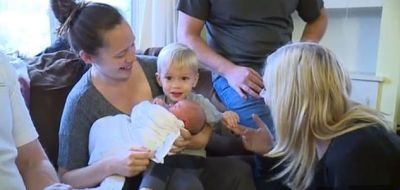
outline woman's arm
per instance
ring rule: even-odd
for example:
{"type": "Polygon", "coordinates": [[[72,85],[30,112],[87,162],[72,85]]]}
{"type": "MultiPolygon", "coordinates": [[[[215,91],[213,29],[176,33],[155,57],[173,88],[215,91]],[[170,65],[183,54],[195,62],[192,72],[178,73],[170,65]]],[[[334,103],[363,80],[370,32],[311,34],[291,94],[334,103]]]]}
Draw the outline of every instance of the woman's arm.
{"type": "Polygon", "coordinates": [[[82,188],[93,187],[97,185],[107,177],[115,174],[120,175],[127,177],[135,176],[144,171],[147,167],[150,162],[150,158],[152,157],[152,153],[148,150],[143,148],[132,148],[126,152],[122,152],[117,155],[110,156],[103,159],[89,166],[81,168],[67,171],[67,169],[60,167],[59,170],[59,174],[63,182],[70,184],[75,188],[82,188]]]}
{"type": "Polygon", "coordinates": [[[191,137],[191,138],[187,146],[187,148],[194,149],[200,149],[205,148],[208,143],[211,136],[212,130],[211,126],[210,125],[206,123],[202,130],[197,134],[191,137]]]}
{"type": "Polygon", "coordinates": [[[212,128],[206,123],[202,130],[197,134],[193,136],[192,136],[188,130],[184,129],[185,128],[180,129],[181,135],[174,143],[174,147],[169,151],[172,153],[177,153],[187,148],[192,149],[200,149],[205,148],[208,143],[211,136],[212,130],[212,128]]]}
{"type": "Polygon", "coordinates": [[[73,170],[68,171],[67,169],[60,167],[59,166],[58,173],[62,182],[67,183],[71,185],[75,188],[82,188],[93,187],[100,183],[104,178],[110,175],[111,175],[111,173],[108,168],[108,160],[102,160],[90,166],[73,170]]]}

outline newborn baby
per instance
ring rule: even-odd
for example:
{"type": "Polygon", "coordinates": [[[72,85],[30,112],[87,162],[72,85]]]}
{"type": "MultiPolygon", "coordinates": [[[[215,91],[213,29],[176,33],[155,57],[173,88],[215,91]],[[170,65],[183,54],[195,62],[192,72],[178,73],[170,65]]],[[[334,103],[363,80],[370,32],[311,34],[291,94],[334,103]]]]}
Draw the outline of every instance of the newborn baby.
{"type": "MultiPolygon", "coordinates": [[[[123,114],[119,114],[112,116],[106,116],[95,121],[90,130],[89,139],[89,165],[109,155],[123,154],[133,146],[140,147],[145,147],[155,152],[152,160],[157,163],[163,163],[163,159],[168,153],[172,146],[174,141],[180,136],[180,128],[185,127],[192,134],[198,133],[203,127],[205,123],[205,113],[200,105],[190,100],[182,100],[170,106],[154,104],[148,101],[144,101],[138,104],[133,108],[130,116],[123,114]]],[[[113,175],[106,178],[100,185],[101,188],[110,189],[111,187],[118,189],[122,187],[125,177],[113,175]]]]}
{"type": "Polygon", "coordinates": [[[206,121],[206,117],[204,112],[201,106],[197,103],[196,102],[184,99],[179,101],[168,108],[168,110],[172,113],[179,119],[184,122],[185,129],[187,129],[193,136],[202,130],[204,126],[206,121]]]}
{"type": "Polygon", "coordinates": [[[132,110],[130,117],[124,114],[120,114],[113,116],[107,116],[95,121],[90,130],[89,139],[89,155],[90,153],[89,165],[107,155],[118,153],[123,150],[128,150],[131,146],[144,147],[156,152],[153,160],[158,163],[162,163],[165,156],[169,151],[173,143],[180,134],[180,128],[186,128],[192,134],[196,134],[201,131],[205,123],[206,119],[205,113],[200,105],[190,100],[182,100],[172,105],[160,105],[151,103],[148,101],[144,101],[135,106],[132,110]]]}

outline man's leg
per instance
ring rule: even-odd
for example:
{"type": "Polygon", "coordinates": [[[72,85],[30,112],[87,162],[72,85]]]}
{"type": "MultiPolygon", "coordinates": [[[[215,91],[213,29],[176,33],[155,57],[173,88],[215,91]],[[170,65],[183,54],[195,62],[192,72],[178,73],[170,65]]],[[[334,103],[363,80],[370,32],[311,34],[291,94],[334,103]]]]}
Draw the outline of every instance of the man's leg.
{"type": "Polygon", "coordinates": [[[252,114],[257,114],[263,121],[268,127],[272,134],[275,134],[275,130],[273,125],[273,121],[268,106],[266,106],[264,100],[261,98],[248,97],[247,99],[240,97],[238,93],[234,89],[230,87],[227,80],[223,76],[219,76],[213,80],[213,85],[215,90],[222,103],[226,106],[227,109],[235,112],[239,115],[240,119],[240,124],[241,124],[247,127],[253,128],[257,127],[255,123],[252,118],[252,114]]]}
{"type": "MultiPolygon", "coordinates": [[[[246,99],[244,99],[238,95],[238,94],[234,89],[230,87],[227,80],[221,76],[219,76],[214,79],[213,84],[214,88],[222,103],[230,110],[234,111],[239,114],[241,124],[247,127],[253,128],[257,127],[253,119],[252,118],[252,114],[257,114],[263,121],[274,136],[275,136],[275,129],[273,123],[272,117],[269,109],[262,98],[249,97],[246,99]]],[[[256,183],[258,187],[264,187],[264,181],[268,172],[264,169],[272,167],[268,164],[264,164],[263,160],[266,159],[259,155],[255,155],[251,158],[254,158],[252,166],[256,183]]]]}

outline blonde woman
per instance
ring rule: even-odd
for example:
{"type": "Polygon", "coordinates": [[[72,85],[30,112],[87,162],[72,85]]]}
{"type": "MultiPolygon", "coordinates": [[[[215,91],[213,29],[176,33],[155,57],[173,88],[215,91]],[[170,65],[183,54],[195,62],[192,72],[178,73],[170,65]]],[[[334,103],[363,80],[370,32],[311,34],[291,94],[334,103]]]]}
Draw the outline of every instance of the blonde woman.
{"type": "Polygon", "coordinates": [[[349,75],[331,51],[319,45],[311,43],[294,43],[280,48],[267,59],[263,80],[266,90],[261,91],[261,95],[272,110],[273,121],[276,126],[276,140],[273,144],[268,130],[258,117],[254,117],[260,128],[256,130],[246,129],[242,134],[244,144],[248,149],[265,155],[266,160],[272,157],[278,157],[282,160],[278,165],[280,169],[274,177],[281,180],[292,189],[318,189],[322,188],[337,189],[369,188],[382,189],[395,189],[400,188],[400,179],[398,173],[400,169],[400,138],[386,128],[386,123],[381,113],[359,104],[354,103],[349,100],[351,85],[349,75]]]}

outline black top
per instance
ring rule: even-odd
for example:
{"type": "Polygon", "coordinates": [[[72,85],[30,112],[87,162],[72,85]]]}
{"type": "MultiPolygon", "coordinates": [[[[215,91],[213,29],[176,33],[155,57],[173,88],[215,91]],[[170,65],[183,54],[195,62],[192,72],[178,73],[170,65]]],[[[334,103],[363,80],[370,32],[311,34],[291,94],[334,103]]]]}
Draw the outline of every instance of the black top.
{"type": "MultiPolygon", "coordinates": [[[[326,152],[317,165],[315,175],[312,183],[308,189],[310,190],[319,189],[339,190],[356,189],[364,190],[365,189],[393,189],[400,190],[400,137],[382,127],[371,126],[359,129],[334,138],[331,142],[326,152]]],[[[285,166],[281,165],[274,169],[270,169],[280,160],[277,158],[272,158],[264,157],[261,163],[263,167],[260,169],[263,179],[269,179],[285,166]]],[[[272,189],[290,189],[283,186],[281,180],[270,182],[263,182],[272,189]]]]}
{"type": "Polygon", "coordinates": [[[293,22],[291,16],[293,12],[297,11],[302,19],[307,22],[316,19],[320,14],[320,10],[323,5],[323,0],[179,0],[178,9],[186,14],[206,22],[207,36],[208,45],[217,52],[236,64],[251,67],[259,71],[264,63],[267,56],[281,46],[286,44],[291,41],[293,28],[293,22]]]}
{"type": "Polygon", "coordinates": [[[400,137],[382,127],[365,127],[334,138],[331,142],[325,154],[318,164],[317,169],[313,183],[310,189],[319,189],[323,188],[334,189],[365,189],[367,185],[369,189],[400,189],[400,137]]]}

